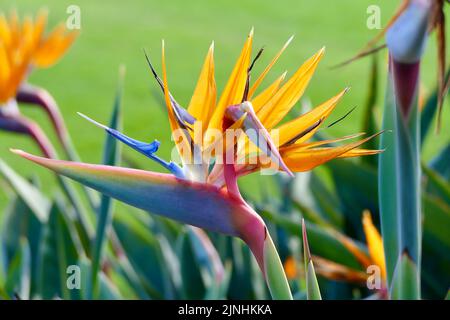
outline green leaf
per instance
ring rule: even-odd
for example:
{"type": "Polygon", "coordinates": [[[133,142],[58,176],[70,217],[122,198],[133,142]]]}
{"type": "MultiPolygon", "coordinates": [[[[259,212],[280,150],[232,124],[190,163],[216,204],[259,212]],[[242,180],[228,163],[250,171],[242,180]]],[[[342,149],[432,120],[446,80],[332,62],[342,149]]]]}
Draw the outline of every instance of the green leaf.
{"type": "Polygon", "coordinates": [[[185,299],[203,299],[206,293],[206,289],[199,266],[195,258],[192,242],[190,241],[188,233],[183,233],[180,237],[178,245],[178,255],[180,258],[181,273],[183,285],[182,291],[185,299]]]}
{"type": "MultiPolygon", "coordinates": [[[[358,270],[362,270],[360,264],[354,255],[340,242],[335,234],[336,230],[320,227],[312,223],[306,223],[308,230],[309,242],[316,255],[358,270]]],[[[283,228],[294,236],[301,238],[301,235],[299,231],[302,227],[301,222],[293,219],[273,212],[273,211],[260,209],[259,211],[262,216],[270,221],[283,228]]],[[[354,242],[359,249],[364,252],[366,251],[365,247],[360,243],[354,242]]]]}
{"type": "Polygon", "coordinates": [[[126,299],[138,300],[140,298],[139,294],[135,291],[133,286],[131,285],[129,281],[120,271],[116,271],[115,269],[108,270],[108,274],[110,278],[111,283],[113,283],[116,287],[119,292],[120,296],[126,299]]]}
{"type": "MultiPolygon", "coordinates": [[[[127,282],[123,287],[128,287],[133,291],[133,295],[137,295],[137,298],[144,300],[150,299],[153,297],[157,297],[161,298],[162,296],[158,293],[147,286],[143,275],[136,272],[128,258],[125,251],[117,256],[113,254],[109,255],[109,259],[114,269],[113,273],[111,276],[112,280],[115,277],[119,277],[127,282]]],[[[121,292],[122,296],[128,298],[130,297],[123,293],[124,288],[118,286],[118,288],[121,292]]]]}
{"type": "Polygon", "coordinates": [[[406,118],[396,102],[396,97],[394,90],[393,75],[389,75],[384,112],[383,129],[393,131],[382,136],[380,149],[386,149],[379,157],[379,197],[383,243],[385,250],[388,287],[391,283],[395,267],[402,252],[407,251],[411,258],[418,267],[415,271],[419,272],[421,258],[420,245],[421,241],[420,182],[420,150],[417,98],[413,99],[409,114],[406,118]]]}
{"type": "Polygon", "coordinates": [[[450,273],[447,271],[450,264],[450,258],[448,254],[450,250],[450,235],[447,228],[450,224],[450,206],[434,195],[425,194],[423,199],[424,203],[424,232],[422,244],[423,249],[422,272],[422,279],[424,295],[425,299],[438,299],[443,296],[448,289],[450,282],[450,273]]]}
{"type": "Polygon", "coordinates": [[[312,260],[307,236],[307,232],[304,220],[302,220],[302,231],[303,245],[304,259],[305,273],[307,293],[307,300],[322,300],[320,290],[315,272],[314,267],[312,260]]]}
{"type": "Polygon", "coordinates": [[[164,256],[161,251],[161,247],[160,242],[150,230],[145,218],[137,217],[133,212],[127,212],[117,211],[113,218],[113,226],[132,267],[138,275],[143,286],[150,297],[155,299],[170,298],[174,298],[173,291],[173,285],[170,279],[170,273],[164,262],[164,256]]]}
{"type": "MultiPolygon", "coordinates": [[[[118,300],[123,299],[114,283],[106,276],[104,272],[99,272],[99,290],[97,298],[99,300],[118,300]]],[[[82,299],[87,299],[88,294],[89,284],[91,272],[91,265],[90,261],[86,257],[82,256],[77,264],[80,268],[81,278],[81,289],[79,294],[82,299]]]]}
{"type": "Polygon", "coordinates": [[[17,196],[15,196],[10,202],[3,216],[2,227],[1,231],[2,249],[4,249],[4,253],[0,259],[4,259],[3,264],[6,271],[6,265],[12,260],[14,255],[20,251],[21,243],[21,239],[26,238],[29,244],[31,255],[31,296],[35,292],[37,285],[37,273],[39,257],[39,249],[43,227],[43,226],[36,216],[22,199],[17,196]]]}
{"type": "Polygon", "coordinates": [[[123,299],[120,295],[120,293],[117,288],[115,283],[114,283],[106,276],[104,272],[100,272],[99,283],[100,285],[98,297],[101,300],[119,300],[123,299]]]}
{"type": "Polygon", "coordinates": [[[13,189],[27,205],[41,222],[47,221],[48,216],[50,208],[50,203],[48,199],[34,186],[29,182],[18,174],[10,167],[6,163],[0,159],[0,172],[13,189]]]}
{"type": "Polygon", "coordinates": [[[232,265],[232,272],[230,282],[230,286],[228,294],[229,298],[234,300],[243,299],[254,299],[254,294],[252,284],[251,262],[253,258],[248,247],[238,238],[220,237],[221,240],[225,242],[226,256],[222,259],[225,261],[231,261],[232,265]]]}
{"type": "Polygon", "coordinates": [[[448,160],[450,157],[450,143],[445,146],[437,156],[430,162],[429,166],[432,168],[448,181],[450,181],[450,167],[448,164],[448,160]]]}
{"type": "Polygon", "coordinates": [[[303,217],[305,217],[307,220],[312,222],[320,226],[328,227],[332,226],[328,221],[324,219],[321,215],[314,210],[304,205],[300,202],[295,200],[292,201],[294,207],[299,210],[303,217]]]}
{"type": "MultiPolygon", "coordinates": [[[[341,202],[341,211],[344,212],[354,230],[359,231],[354,233],[362,234],[361,221],[361,215],[363,211],[367,209],[372,212],[378,212],[378,207],[377,198],[378,194],[377,185],[377,174],[376,169],[366,164],[356,162],[352,159],[348,160],[338,160],[327,163],[326,166],[330,169],[333,179],[334,186],[341,202]]],[[[389,134],[389,133],[382,134],[382,139],[389,134]]]]}
{"type": "Polygon", "coordinates": [[[259,300],[265,300],[269,297],[266,283],[265,282],[264,277],[255,259],[249,259],[251,272],[251,281],[250,285],[253,291],[254,299],[259,300]]]}
{"type": "MultiPolygon", "coordinates": [[[[435,115],[438,108],[438,88],[435,88],[431,95],[428,98],[421,112],[420,121],[421,130],[420,128],[421,139],[421,143],[422,145],[427,137],[435,115]]],[[[450,68],[447,72],[444,83],[447,82],[450,75],[450,68]]]]}
{"type": "Polygon", "coordinates": [[[340,205],[339,200],[336,194],[331,192],[327,187],[320,177],[313,171],[311,174],[311,179],[309,187],[314,198],[318,209],[333,225],[339,229],[343,226],[344,222],[344,218],[343,214],[339,210],[340,205]]]}
{"type": "Polygon", "coordinates": [[[441,176],[435,171],[423,164],[422,168],[424,173],[427,177],[429,181],[429,188],[430,192],[435,194],[442,198],[449,206],[450,204],[450,183],[449,183],[441,176]]]}
{"type": "Polygon", "coordinates": [[[225,280],[225,272],[224,267],[217,251],[205,231],[201,229],[189,226],[188,227],[188,235],[191,242],[194,255],[201,274],[202,280],[205,285],[206,295],[212,299],[226,298],[219,296],[224,285],[223,282],[225,280]]]}
{"type": "Polygon", "coordinates": [[[437,239],[449,249],[450,249],[450,234],[448,231],[448,226],[450,226],[450,206],[444,202],[439,198],[433,195],[425,194],[424,197],[424,235],[429,234],[437,239]]]}
{"type": "Polygon", "coordinates": [[[292,294],[289,287],[282,263],[281,262],[278,253],[272,240],[268,232],[266,230],[266,238],[264,242],[264,264],[266,279],[271,295],[274,300],[292,300],[292,294]]]}
{"type": "Polygon", "coordinates": [[[5,289],[9,296],[17,296],[21,299],[26,300],[30,298],[31,274],[31,255],[29,246],[27,240],[23,237],[20,242],[20,247],[12,261],[9,267],[5,289]]]}
{"type": "Polygon", "coordinates": [[[431,94],[428,98],[421,112],[421,144],[423,145],[424,142],[428,134],[434,118],[437,108],[437,89],[431,94]]]}
{"type": "MultiPolygon", "coordinates": [[[[97,276],[104,246],[107,236],[107,231],[111,224],[111,217],[113,208],[112,203],[112,199],[106,195],[102,195],[97,216],[97,222],[95,240],[93,247],[91,272],[92,271],[89,294],[88,298],[92,298],[97,288],[97,276]]],[[[102,163],[106,165],[114,166],[118,164],[120,157],[120,145],[118,145],[117,140],[112,136],[106,133],[106,138],[104,146],[102,163]]],[[[116,130],[121,130],[121,115],[120,117],[123,86],[123,72],[121,74],[113,108],[112,116],[110,120],[109,127],[116,130]]]]}
{"type": "Polygon", "coordinates": [[[406,251],[400,257],[395,269],[392,281],[391,298],[395,300],[415,300],[420,299],[420,289],[418,285],[420,281],[416,264],[415,263],[408,254],[406,251]]]}
{"type": "Polygon", "coordinates": [[[51,299],[58,297],[65,299],[76,299],[80,298],[78,290],[69,290],[66,282],[68,277],[67,272],[69,266],[77,265],[80,256],[84,255],[80,241],[78,237],[74,226],[68,218],[66,217],[58,204],[54,204],[51,210],[48,222],[45,226],[42,242],[40,249],[39,280],[38,294],[44,299],[51,299]]]}

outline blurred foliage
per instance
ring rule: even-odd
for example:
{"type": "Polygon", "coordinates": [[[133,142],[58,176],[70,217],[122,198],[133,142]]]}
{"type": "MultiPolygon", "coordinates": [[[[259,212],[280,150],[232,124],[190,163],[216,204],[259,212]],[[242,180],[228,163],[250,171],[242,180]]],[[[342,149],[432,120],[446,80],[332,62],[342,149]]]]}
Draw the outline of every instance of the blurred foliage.
{"type": "MultiPolygon", "coordinates": [[[[86,230],[72,204],[62,192],[49,196],[42,193],[38,179],[25,179],[3,160],[0,171],[7,187],[9,202],[2,219],[0,266],[0,293],[2,298],[127,299],[266,299],[270,296],[255,261],[247,247],[240,240],[215,234],[207,234],[196,228],[180,225],[171,221],[130,208],[124,211],[113,205],[112,200],[104,196],[99,206],[88,211],[87,220],[90,226],[96,225],[97,231],[93,233],[86,230]],[[68,284],[71,275],[68,266],[78,266],[80,270],[80,289],[70,290],[68,284]],[[83,244],[82,237],[87,235],[90,239],[83,244]]],[[[258,198],[253,194],[245,195],[267,222],[284,262],[293,261],[294,272],[288,272],[294,297],[298,299],[315,298],[333,299],[372,298],[383,298],[383,290],[369,290],[366,285],[367,273],[356,252],[368,255],[361,223],[362,210],[369,209],[377,221],[378,214],[376,158],[371,161],[356,160],[335,160],[326,165],[322,170],[299,174],[292,180],[281,175],[265,177],[273,182],[280,196],[273,196],[272,190],[258,198]],[[305,253],[307,270],[302,262],[301,218],[306,220],[309,248],[305,253]]],[[[448,230],[450,223],[450,189],[447,146],[429,163],[423,163],[424,206],[423,269],[422,273],[423,297],[441,299],[446,295],[450,282],[450,240],[448,230]]],[[[116,165],[123,155],[113,139],[105,138],[103,162],[116,165]]],[[[121,103],[119,94],[114,104],[111,120],[112,127],[120,126],[121,103]]],[[[365,120],[361,125],[367,130],[377,131],[376,125],[368,128],[365,120]]],[[[424,139],[432,138],[431,132],[425,132],[424,139]]],[[[437,105],[432,95],[428,103],[437,105]]],[[[422,120],[426,121],[427,113],[422,113],[422,120]]],[[[408,260],[401,264],[408,268],[408,260]]]]}
{"type": "MultiPolygon", "coordinates": [[[[50,177],[33,174],[34,168],[25,170],[8,155],[0,163],[0,183],[6,207],[1,217],[0,246],[0,298],[129,299],[266,299],[270,296],[255,261],[247,247],[239,240],[185,226],[123,205],[115,205],[111,199],[102,196],[100,205],[86,208],[83,217],[62,190],[50,193],[46,184],[50,177]],[[67,268],[72,265],[80,267],[80,289],[69,289],[68,282],[72,274],[67,268]]],[[[163,113],[142,106],[148,87],[145,63],[140,54],[141,47],[154,42],[156,35],[168,35],[170,52],[183,51],[184,60],[171,59],[171,69],[186,74],[195,74],[189,59],[200,54],[215,34],[222,34],[217,59],[236,51],[234,34],[241,34],[255,24],[258,33],[291,35],[293,21],[302,21],[301,25],[316,24],[319,16],[323,21],[320,33],[330,34],[318,44],[317,30],[302,33],[302,55],[307,55],[324,42],[330,44],[334,62],[349,56],[351,51],[344,42],[348,40],[336,33],[336,24],[349,31],[352,23],[335,12],[326,13],[322,4],[311,4],[311,14],[306,11],[300,17],[286,8],[301,6],[298,2],[285,1],[285,6],[253,3],[238,12],[222,3],[214,4],[214,9],[221,10],[218,21],[200,3],[187,5],[182,2],[161,5],[159,15],[147,15],[149,10],[141,10],[145,1],[136,1],[129,11],[122,8],[125,3],[108,6],[85,2],[82,6],[86,11],[83,43],[63,65],[55,68],[55,73],[67,79],[91,79],[87,81],[75,81],[73,88],[54,74],[47,78],[36,76],[52,89],[66,110],[91,110],[104,115],[111,113],[106,102],[110,97],[110,67],[120,62],[126,62],[133,76],[126,86],[130,92],[124,103],[130,108],[139,108],[139,112],[131,112],[125,126],[130,135],[142,131],[164,141],[163,113]],[[131,38],[123,25],[134,25],[136,21],[142,21],[141,32],[131,38]],[[105,32],[90,32],[97,27],[112,35],[104,41],[105,32]],[[198,25],[199,21],[215,26],[205,29],[198,25]],[[120,21],[104,21],[105,17],[120,17],[120,21]],[[218,33],[216,29],[223,30],[223,25],[232,26],[224,33],[218,33]],[[198,34],[200,29],[205,32],[199,41],[198,34]],[[94,92],[89,96],[84,96],[84,91],[94,92]],[[186,38],[177,44],[173,39],[186,38]],[[101,22],[95,22],[94,16],[100,17],[101,22]],[[271,25],[279,25],[274,32],[271,25]],[[237,25],[229,21],[240,20],[237,25]],[[185,17],[190,14],[197,19],[185,17]]],[[[356,160],[335,160],[313,172],[298,174],[293,181],[280,175],[263,178],[271,182],[253,189],[246,188],[244,194],[266,221],[284,262],[292,261],[293,272],[289,282],[295,299],[305,299],[319,291],[307,292],[307,281],[316,282],[309,267],[305,270],[302,252],[302,217],[305,221],[311,258],[307,263],[316,274],[321,297],[329,299],[384,298],[383,290],[369,290],[366,285],[366,269],[354,252],[368,253],[361,222],[363,210],[370,210],[378,227],[377,157],[356,160]]],[[[423,163],[423,219],[422,298],[444,299],[450,286],[450,188],[450,142],[441,137],[438,144],[430,123],[436,108],[436,96],[433,91],[426,102],[421,116],[422,143],[433,145],[423,163]]],[[[378,131],[376,97],[380,97],[378,70],[380,64],[374,59],[369,69],[351,67],[338,73],[322,72],[332,78],[315,79],[324,84],[321,92],[307,92],[316,103],[326,98],[325,93],[335,92],[333,83],[354,85],[355,94],[351,102],[366,106],[330,130],[321,131],[319,136],[324,137],[360,125],[360,130],[370,134],[378,131]],[[366,77],[371,79],[366,103],[363,94],[366,77]],[[350,121],[356,118],[362,114],[362,121],[350,121]]],[[[79,124],[71,113],[67,118],[77,138],[80,153],[88,160],[98,160],[103,153],[103,163],[117,164],[128,159],[112,140],[102,137],[92,137],[90,131],[79,130],[79,124]],[[101,139],[105,140],[103,151],[98,148],[101,139]]],[[[348,15],[353,11],[366,9],[367,3],[354,5],[354,1],[343,1],[340,9],[348,15]]],[[[174,90],[186,97],[189,90],[182,80],[173,78],[174,90]]],[[[113,127],[119,126],[120,104],[117,99],[110,119],[113,127]]],[[[19,144],[17,138],[2,137],[2,159],[7,147],[19,144]]],[[[1,0],[2,8],[16,4],[21,9],[27,5],[1,0]]],[[[223,79],[229,66],[218,66],[219,79],[223,79]]],[[[65,8],[66,3],[53,1],[50,7],[65,8]]],[[[245,180],[250,187],[255,186],[255,180],[245,180]]],[[[86,201],[77,200],[80,207],[86,207],[86,201]]],[[[361,44],[365,38],[365,34],[358,34],[361,44]]],[[[401,263],[408,269],[408,260],[401,263]]]]}
{"type": "MultiPolygon", "coordinates": [[[[371,0],[340,0],[337,6],[334,0],[315,1],[303,0],[250,0],[238,4],[225,0],[164,1],[154,0],[110,0],[107,5],[101,1],[79,0],[75,3],[71,0],[0,0],[0,11],[6,12],[16,7],[21,17],[35,12],[42,7],[49,8],[49,25],[54,26],[65,19],[67,7],[76,3],[81,8],[81,33],[68,54],[52,68],[33,72],[29,81],[46,88],[55,98],[61,109],[78,151],[86,162],[99,163],[101,155],[96,151],[104,138],[94,133],[96,129],[84,130],[85,121],[76,115],[77,110],[105,124],[110,114],[111,89],[115,86],[115,71],[118,65],[125,64],[129,76],[125,84],[124,104],[126,108],[124,119],[124,133],[143,141],[154,139],[161,141],[161,156],[169,159],[172,145],[167,134],[169,127],[164,109],[160,107],[160,95],[155,95],[156,88],[148,69],[141,49],[145,48],[159,69],[161,38],[166,39],[166,45],[169,82],[173,93],[183,106],[188,104],[205,55],[211,42],[215,41],[216,72],[217,86],[221,91],[250,28],[255,27],[255,51],[264,45],[264,54],[254,68],[254,75],[259,74],[271,58],[291,35],[295,35],[294,40],[266,79],[267,84],[286,70],[294,70],[322,46],[326,46],[326,53],[306,93],[313,105],[318,105],[347,86],[351,89],[336,110],[336,117],[356,105],[351,121],[330,128],[330,136],[343,136],[359,129],[357,119],[362,119],[366,102],[370,59],[363,59],[343,68],[330,71],[330,67],[354,55],[368,39],[377,34],[380,30],[367,28],[367,7],[376,4],[371,0]]],[[[0,140],[0,155],[17,170],[28,175],[38,174],[46,194],[55,187],[55,178],[43,169],[30,166],[25,160],[18,160],[9,153],[9,147],[19,147],[31,152],[37,152],[35,145],[19,135],[3,134],[0,140]]],[[[436,80],[435,38],[431,37],[422,70],[422,89],[425,94],[432,91],[436,80]]],[[[449,137],[443,133],[424,145],[424,157],[429,160],[447,143],[449,137]]],[[[56,145],[50,124],[44,114],[33,108],[22,108],[23,113],[39,122],[56,145]]],[[[375,2],[380,8],[382,26],[387,22],[398,3],[391,0],[379,0],[375,2]]],[[[153,170],[160,169],[138,154],[124,149],[125,154],[143,167],[153,170]]],[[[257,176],[245,178],[241,183],[245,189],[252,190],[259,187],[257,176]]],[[[374,114],[380,119],[380,107],[383,100],[383,90],[379,90],[374,114]]],[[[386,67],[386,52],[379,52],[379,67],[382,72],[386,67]]],[[[443,123],[448,123],[450,116],[449,108],[444,108],[443,123]]],[[[0,210],[6,206],[6,197],[0,193],[0,210]]],[[[385,76],[379,76],[379,88],[384,89],[385,76]]],[[[450,35],[450,23],[446,32],[450,35]]],[[[119,204],[123,211],[128,209],[119,204]]]]}

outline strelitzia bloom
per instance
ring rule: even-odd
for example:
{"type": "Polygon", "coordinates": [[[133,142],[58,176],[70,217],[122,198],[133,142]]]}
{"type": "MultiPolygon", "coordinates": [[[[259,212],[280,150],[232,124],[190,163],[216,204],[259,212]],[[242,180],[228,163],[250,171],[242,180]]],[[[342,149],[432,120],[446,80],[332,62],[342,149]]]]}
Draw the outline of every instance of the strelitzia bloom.
{"type": "Polygon", "coordinates": [[[240,194],[237,182],[239,176],[264,168],[264,162],[259,158],[252,164],[238,159],[254,157],[253,151],[260,151],[267,161],[276,164],[276,168],[285,172],[309,170],[322,163],[338,157],[350,157],[375,153],[379,151],[355,149],[368,139],[340,147],[318,147],[336,141],[308,142],[334,108],[346,90],[302,116],[278,127],[279,139],[274,139],[278,132],[268,132],[278,124],[301,97],[324,52],[323,48],[307,61],[284,84],[285,73],[257,95],[257,90],[265,77],[286,47],[290,39],[250,87],[250,74],[254,61],[251,63],[252,31],[246,41],[229,79],[218,101],[214,73],[213,44],[209,49],[193,95],[187,109],[181,107],[169,90],[165,58],[164,41],[162,48],[162,80],[148,60],[152,72],[164,94],[171,130],[181,161],[181,165],[171,161],[166,161],[156,155],[159,145],[158,141],[147,143],[136,140],[87,118],[127,145],[162,165],[170,173],[166,174],[133,169],[46,159],[15,150],[21,156],[110,196],[138,208],[201,228],[241,238],[251,249],[267,281],[271,293],[274,298],[292,298],[279,257],[263,220],[244,200],[240,194]],[[235,140],[227,139],[227,133],[231,130],[242,130],[235,140]],[[255,130],[259,133],[257,139],[244,130],[255,130]]]}
{"type": "Polygon", "coordinates": [[[37,141],[46,156],[54,156],[50,146],[44,135],[36,124],[20,115],[18,108],[18,102],[30,103],[44,108],[49,115],[63,144],[68,144],[67,130],[55,102],[48,92],[43,89],[27,84],[27,77],[34,67],[41,68],[49,67],[61,58],[74,41],[77,35],[76,31],[67,31],[64,24],[61,24],[50,33],[46,35],[45,30],[47,15],[46,11],[41,11],[34,20],[28,16],[21,22],[15,11],[7,18],[2,14],[0,18],[0,128],[7,130],[31,135],[37,141]]]}
{"type": "MultiPolygon", "coordinates": [[[[317,273],[326,278],[333,280],[343,281],[360,284],[366,284],[369,275],[371,275],[369,267],[374,266],[378,268],[380,278],[380,282],[382,291],[386,289],[386,267],[384,253],[383,242],[380,234],[373,222],[369,210],[364,210],[362,218],[362,225],[365,236],[368,254],[364,251],[350,238],[336,231],[331,231],[334,235],[354,256],[361,265],[367,272],[363,272],[343,265],[318,256],[312,257],[317,273]]],[[[287,276],[292,279],[298,277],[298,268],[294,258],[290,256],[285,262],[285,268],[287,276]]]]}
{"type": "MultiPolygon", "coordinates": [[[[369,211],[365,210],[362,217],[362,222],[363,230],[365,235],[368,252],[368,255],[364,252],[350,240],[344,236],[340,235],[337,236],[338,238],[357,259],[365,269],[371,266],[377,266],[379,269],[383,287],[386,288],[386,266],[384,252],[383,241],[381,236],[375,225],[373,223],[371,215],[369,211]]],[[[350,277],[351,273],[349,273],[350,277]]]]}

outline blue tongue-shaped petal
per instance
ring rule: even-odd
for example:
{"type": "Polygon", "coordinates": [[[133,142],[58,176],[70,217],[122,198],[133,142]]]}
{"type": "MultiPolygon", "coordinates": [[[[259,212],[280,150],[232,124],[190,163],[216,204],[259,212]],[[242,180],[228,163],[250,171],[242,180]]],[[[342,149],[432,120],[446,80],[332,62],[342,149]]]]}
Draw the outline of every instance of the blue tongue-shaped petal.
{"type": "Polygon", "coordinates": [[[226,112],[227,116],[231,117],[235,121],[239,120],[246,112],[247,115],[244,121],[243,126],[245,130],[250,130],[248,129],[256,130],[257,135],[249,134],[247,135],[250,140],[264,153],[267,155],[276,163],[288,174],[291,176],[294,176],[292,172],[287,166],[284,162],[279,152],[277,147],[273,141],[269,133],[260,121],[254,111],[251,102],[245,101],[238,105],[234,105],[227,108],[226,112]],[[263,141],[259,141],[262,136],[263,141]]]}
{"type": "Polygon", "coordinates": [[[160,142],[156,140],[150,143],[143,142],[129,137],[116,130],[99,123],[96,121],[81,113],[77,113],[82,117],[99,127],[105,130],[110,135],[144,155],[158,163],[168,170],[177,177],[184,179],[185,177],[182,168],[172,161],[168,162],[160,158],[154,154],[159,148],[160,142]]]}

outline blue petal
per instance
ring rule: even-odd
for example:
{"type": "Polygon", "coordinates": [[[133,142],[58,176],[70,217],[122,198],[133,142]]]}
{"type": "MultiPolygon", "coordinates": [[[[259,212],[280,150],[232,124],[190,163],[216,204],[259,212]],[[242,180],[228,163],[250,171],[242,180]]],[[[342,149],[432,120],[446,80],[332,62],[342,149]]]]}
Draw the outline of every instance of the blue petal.
{"type": "Polygon", "coordinates": [[[110,135],[144,155],[158,163],[168,170],[177,177],[184,179],[185,177],[183,170],[176,163],[172,162],[168,162],[162,159],[154,154],[159,148],[160,142],[156,140],[150,143],[143,142],[129,137],[114,129],[108,127],[99,123],[83,114],[79,113],[78,114],[87,120],[104,129],[110,135]]]}

